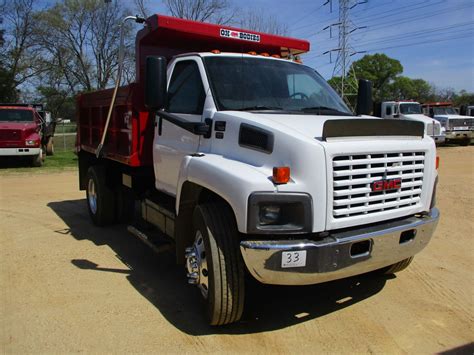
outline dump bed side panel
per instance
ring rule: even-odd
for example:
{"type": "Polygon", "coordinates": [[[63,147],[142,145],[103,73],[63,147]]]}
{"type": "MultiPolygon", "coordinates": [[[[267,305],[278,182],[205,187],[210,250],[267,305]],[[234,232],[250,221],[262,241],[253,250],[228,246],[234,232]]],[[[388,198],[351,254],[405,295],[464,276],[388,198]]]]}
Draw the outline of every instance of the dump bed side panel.
{"type": "MultiPolygon", "coordinates": [[[[139,93],[137,84],[133,84],[119,88],[115,104],[104,145],[103,156],[110,159],[135,167],[146,166],[152,166],[152,149],[154,125],[154,119],[143,107],[143,98],[139,93]]],[[[78,150],[84,150],[94,154],[100,142],[104,128],[113,92],[113,88],[80,95],[77,100],[78,129],[77,144],[78,150]]]]}

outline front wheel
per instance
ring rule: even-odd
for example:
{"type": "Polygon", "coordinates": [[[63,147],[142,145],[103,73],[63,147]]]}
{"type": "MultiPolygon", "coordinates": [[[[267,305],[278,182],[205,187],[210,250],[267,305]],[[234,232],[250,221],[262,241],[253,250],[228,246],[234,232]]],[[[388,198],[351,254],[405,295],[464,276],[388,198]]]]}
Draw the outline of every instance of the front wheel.
{"type": "Polygon", "coordinates": [[[33,156],[32,159],[31,163],[33,167],[41,167],[43,164],[43,153],[41,148],[40,151],[38,154],[38,155],[33,156]]]}
{"type": "Polygon", "coordinates": [[[244,282],[244,268],[239,249],[239,236],[234,216],[231,209],[224,203],[209,202],[198,206],[194,210],[193,222],[195,241],[192,247],[186,249],[186,261],[189,283],[197,285],[206,303],[208,317],[210,325],[223,325],[239,321],[243,313],[245,291],[244,282]]]}
{"type": "Polygon", "coordinates": [[[380,270],[379,271],[383,274],[389,275],[392,274],[397,273],[405,269],[410,265],[414,258],[415,257],[411,257],[391,265],[380,270]]]}

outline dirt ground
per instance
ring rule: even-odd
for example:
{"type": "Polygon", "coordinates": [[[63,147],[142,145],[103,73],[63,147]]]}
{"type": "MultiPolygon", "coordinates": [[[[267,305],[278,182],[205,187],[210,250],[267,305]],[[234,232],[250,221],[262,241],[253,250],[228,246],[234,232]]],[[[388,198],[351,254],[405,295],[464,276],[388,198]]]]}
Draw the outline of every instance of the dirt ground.
{"type": "Polygon", "coordinates": [[[92,226],[88,216],[83,192],[78,191],[77,175],[74,171],[33,176],[29,174],[0,175],[0,287],[0,352],[5,353],[51,352],[166,353],[240,352],[255,353],[409,353],[460,352],[473,354],[474,282],[473,206],[474,200],[474,147],[445,147],[438,149],[441,160],[437,203],[443,215],[432,243],[417,257],[409,269],[389,279],[367,275],[308,287],[281,287],[257,286],[252,289],[243,322],[222,328],[213,328],[206,325],[197,291],[186,283],[184,270],[174,264],[172,255],[166,253],[156,256],[142,243],[126,232],[125,226],[101,229],[92,226]]]}

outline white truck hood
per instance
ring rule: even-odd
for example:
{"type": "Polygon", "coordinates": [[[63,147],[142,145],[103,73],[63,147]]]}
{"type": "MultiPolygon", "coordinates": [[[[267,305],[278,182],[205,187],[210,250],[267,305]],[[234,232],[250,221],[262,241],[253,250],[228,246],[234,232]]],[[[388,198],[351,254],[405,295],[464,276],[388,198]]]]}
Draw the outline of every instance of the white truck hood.
{"type": "Polygon", "coordinates": [[[277,123],[287,129],[298,132],[300,134],[312,139],[322,137],[324,123],[329,120],[352,119],[372,119],[376,120],[381,118],[369,116],[338,116],[316,115],[306,115],[284,114],[254,114],[256,119],[261,118],[272,121],[272,123],[277,123]]]}
{"type": "Polygon", "coordinates": [[[418,121],[426,123],[433,123],[433,119],[428,116],[421,114],[404,114],[402,115],[405,119],[409,119],[418,121]]]}

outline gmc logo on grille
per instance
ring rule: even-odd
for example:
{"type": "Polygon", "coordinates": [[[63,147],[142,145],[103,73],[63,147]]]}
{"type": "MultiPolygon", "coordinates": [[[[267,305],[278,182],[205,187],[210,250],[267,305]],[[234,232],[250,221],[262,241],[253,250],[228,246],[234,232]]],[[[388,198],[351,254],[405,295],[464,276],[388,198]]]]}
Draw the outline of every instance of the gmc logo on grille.
{"type": "Polygon", "coordinates": [[[397,189],[401,188],[401,182],[402,182],[401,178],[397,178],[395,179],[384,179],[372,182],[371,185],[371,189],[373,192],[377,192],[391,190],[397,189]]]}

